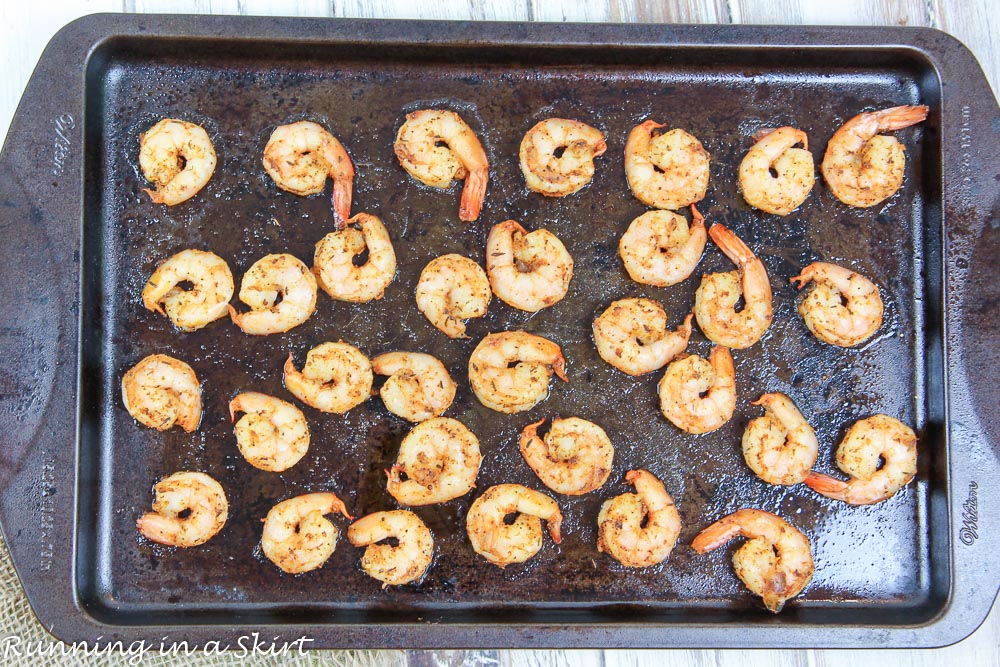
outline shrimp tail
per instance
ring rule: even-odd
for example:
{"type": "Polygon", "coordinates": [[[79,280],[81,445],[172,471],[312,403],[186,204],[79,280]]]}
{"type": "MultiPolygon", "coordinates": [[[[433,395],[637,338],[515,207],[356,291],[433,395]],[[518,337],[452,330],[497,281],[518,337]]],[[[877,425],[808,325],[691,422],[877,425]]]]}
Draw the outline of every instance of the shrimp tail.
{"type": "Polygon", "coordinates": [[[800,290],[813,280],[814,276],[813,275],[812,265],[803,268],[799,274],[791,278],[790,277],[790,282],[795,284],[796,288],[800,290]]]}
{"type": "Polygon", "coordinates": [[[723,519],[711,525],[700,532],[691,543],[691,547],[699,554],[704,554],[724,545],[739,534],[741,529],[738,523],[729,521],[723,519]]]}
{"type": "Polygon", "coordinates": [[[804,481],[806,485],[818,493],[826,497],[846,502],[847,494],[849,487],[847,482],[822,473],[810,472],[804,481]]]}
{"type": "Polygon", "coordinates": [[[777,128],[770,127],[761,128],[751,136],[754,142],[758,142],[770,134],[774,132],[777,128]]]}
{"type": "Polygon", "coordinates": [[[562,517],[559,513],[554,516],[546,520],[548,531],[554,542],[557,544],[561,544],[561,527],[562,517]]]}
{"type": "Polygon", "coordinates": [[[346,507],[342,500],[338,498],[331,499],[331,511],[340,513],[349,520],[353,520],[354,518],[349,512],[346,507]]]}
{"type": "Polygon", "coordinates": [[[488,169],[476,169],[470,171],[466,177],[460,203],[459,216],[460,220],[467,222],[472,222],[478,219],[485,197],[488,180],[488,169]]]}
{"type": "Polygon", "coordinates": [[[715,223],[709,229],[709,234],[716,244],[728,258],[741,268],[755,257],[753,253],[747,245],[734,233],[729,229],[720,223],[715,223]]]}
{"type": "Polygon", "coordinates": [[[341,229],[350,222],[350,215],[352,200],[353,179],[342,178],[334,179],[332,199],[335,221],[335,225],[337,229],[341,229]]]}
{"type": "Polygon", "coordinates": [[[682,324],[677,328],[676,332],[682,335],[686,338],[690,338],[692,331],[692,320],[694,315],[693,312],[688,314],[682,324]]]}
{"type": "Polygon", "coordinates": [[[165,199],[163,194],[155,190],[149,189],[144,188],[142,191],[147,194],[150,198],[152,202],[157,204],[164,203],[165,199]]]}
{"type": "Polygon", "coordinates": [[[569,382],[568,376],[566,375],[565,368],[565,357],[560,353],[557,358],[552,364],[553,370],[558,377],[565,382],[569,382]]]}
{"type": "Polygon", "coordinates": [[[652,120],[645,120],[641,125],[642,129],[647,133],[651,135],[653,130],[658,129],[665,127],[665,125],[652,120]]]}
{"type": "Polygon", "coordinates": [[[883,131],[890,131],[902,129],[916,124],[925,120],[929,111],[929,107],[924,105],[903,105],[875,112],[878,122],[878,128],[883,131]]]}
{"type": "Polygon", "coordinates": [[[531,424],[523,428],[522,435],[522,439],[527,440],[531,440],[537,438],[537,429],[545,423],[546,419],[544,418],[539,421],[531,424]]]}
{"type": "Polygon", "coordinates": [[[697,209],[693,202],[690,206],[692,217],[690,228],[704,228],[704,217],[697,209]]]}
{"type": "Polygon", "coordinates": [[[598,157],[604,154],[607,149],[607,145],[606,141],[603,136],[594,144],[593,155],[594,158],[598,157]]]}

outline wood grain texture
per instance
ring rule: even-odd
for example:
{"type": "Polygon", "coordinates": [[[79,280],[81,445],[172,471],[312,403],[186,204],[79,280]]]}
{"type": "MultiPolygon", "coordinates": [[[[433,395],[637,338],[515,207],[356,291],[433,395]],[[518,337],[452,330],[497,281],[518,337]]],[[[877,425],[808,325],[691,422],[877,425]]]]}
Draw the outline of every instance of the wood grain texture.
{"type": "MultiPolygon", "coordinates": [[[[67,22],[88,13],[110,11],[441,19],[645,22],[878,25],[921,25],[942,28],[966,43],[979,58],[995,91],[1000,83],[1000,21],[997,0],[765,0],[685,0],[650,2],[639,0],[459,0],[432,2],[380,0],[301,0],[281,2],[270,0],[60,0],[48,3],[44,11],[33,9],[29,3],[0,3],[0,56],[6,64],[5,76],[0,79],[0,130],[5,134],[19,97],[48,38],[67,22]]],[[[557,667],[568,664],[583,667],[669,667],[687,665],[750,667],[766,665],[770,667],[882,667],[895,664],[934,667],[945,665],[1000,665],[1000,605],[996,605],[981,629],[956,646],[930,651],[901,650],[885,651],[800,650],[739,651],[687,650],[663,651],[621,650],[593,651],[471,651],[385,652],[383,664],[433,666],[557,667]]],[[[339,652],[316,654],[316,665],[339,660],[339,652]]]]}

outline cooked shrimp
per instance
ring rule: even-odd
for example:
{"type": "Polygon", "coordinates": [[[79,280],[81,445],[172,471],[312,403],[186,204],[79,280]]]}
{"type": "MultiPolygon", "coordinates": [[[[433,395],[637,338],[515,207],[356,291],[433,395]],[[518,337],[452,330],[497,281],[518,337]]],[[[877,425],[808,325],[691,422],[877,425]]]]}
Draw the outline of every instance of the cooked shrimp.
{"type": "Polygon", "coordinates": [[[235,421],[236,413],[245,413],[236,424],[235,431],[240,452],[248,463],[259,469],[272,472],[281,472],[293,466],[307,453],[310,442],[309,428],[303,413],[292,404],[277,398],[257,392],[244,392],[233,398],[229,405],[231,420],[235,421]]]}
{"type": "Polygon", "coordinates": [[[707,240],[703,217],[692,203],[692,221],[690,226],[682,215],[668,211],[649,211],[634,219],[619,242],[619,253],[632,280],[644,284],[661,287],[670,286],[681,282],[689,277],[701,259],[707,240]]]}
{"type": "Polygon", "coordinates": [[[698,434],[709,432],[719,428],[731,418],[735,410],[736,400],[735,370],[730,352],[726,347],[716,346],[711,349],[708,361],[697,355],[685,355],[670,364],[658,385],[661,410],[665,417],[679,428],[689,433],[698,434]]]}
{"type": "Polygon", "coordinates": [[[232,305],[228,306],[231,320],[246,333],[254,335],[264,335],[286,332],[306,321],[315,311],[317,292],[316,278],[305,264],[291,254],[270,254],[256,261],[244,275],[238,298],[252,309],[240,314],[232,305]]]}
{"type": "Polygon", "coordinates": [[[775,613],[780,612],[786,601],[798,595],[813,578],[814,565],[808,538],[793,526],[776,515],[756,509],[743,509],[727,516],[701,531],[691,545],[696,552],[703,554],[722,546],[738,535],[745,537],[748,541],[733,554],[733,564],[737,575],[752,592],[762,597],[766,608],[775,613]]]}
{"type": "Polygon", "coordinates": [[[520,439],[520,450],[526,462],[544,484],[553,491],[567,495],[582,495],[601,487],[607,479],[611,471],[614,452],[613,446],[605,431],[595,423],[576,417],[554,419],[549,430],[542,439],[537,433],[538,428],[545,423],[545,419],[527,426],[523,429],[520,439]]]}
{"type": "Polygon", "coordinates": [[[285,572],[295,574],[311,571],[321,567],[335,550],[339,531],[324,515],[339,513],[348,519],[352,519],[344,504],[333,492],[321,492],[302,495],[285,500],[272,507],[265,518],[261,543],[262,551],[267,558],[285,572]]]}
{"type": "Polygon", "coordinates": [[[151,513],[146,513],[137,520],[137,528],[141,534],[152,541],[171,546],[191,547],[203,544],[217,534],[224,526],[228,517],[228,502],[222,487],[215,479],[203,473],[186,471],[175,473],[159,481],[153,488],[155,496],[151,513]]]}
{"type": "Polygon", "coordinates": [[[199,125],[181,120],[163,119],[140,136],[139,162],[145,178],[156,185],[155,190],[144,189],[154,203],[161,203],[172,206],[183,202],[193,197],[207,184],[214,172],[217,160],[216,153],[207,132],[199,125]]]}
{"type": "Polygon", "coordinates": [[[379,218],[365,213],[358,213],[340,229],[327,235],[316,244],[313,270],[318,286],[334,299],[359,303],[380,299],[396,273],[396,257],[389,234],[379,218]],[[367,250],[368,254],[366,261],[358,266],[355,259],[367,250]]]}
{"type": "Polygon", "coordinates": [[[457,254],[447,254],[434,259],[422,270],[416,289],[416,300],[418,308],[433,325],[451,338],[466,338],[465,319],[482,317],[486,314],[491,295],[489,280],[485,272],[475,261],[457,254]]]}
{"type": "Polygon", "coordinates": [[[439,188],[448,188],[454,180],[465,180],[458,217],[463,221],[475,221],[479,217],[487,188],[489,167],[487,156],[477,136],[458,114],[449,110],[426,109],[407,114],[406,121],[399,129],[394,146],[394,151],[402,166],[410,175],[428,186],[439,188]]]}
{"type": "Polygon", "coordinates": [[[341,414],[359,405],[370,397],[374,377],[370,361],[362,352],[352,345],[342,342],[324,342],[307,352],[306,362],[301,371],[296,369],[291,352],[284,365],[284,385],[297,398],[306,404],[323,412],[341,414]]]}
{"type": "Polygon", "coordinates": [[[542,337],[521,331],[510,331],[489,334],[477,345],[469,360],[469,379],[474,392],[483,405],[499,412],[514,413],[528,410],[546,397],[549,390],[549,381],[553,372],[561,379],[568,382],[568,378],[565,374],[565,361],[560,348],[557,344],[542,337]]]}
{"type": "Polygon", "coordinates": [[[638,376],[661,368],[685,350],[690,336],[692,315],[688,314],[676,331],[667,331],[667,314],[661,304],[652,300],[640,298],[628,298],[613,302],[593,323],[593,334],[598,352],[606,362],[628,374],[638,376]]]}
{"type": "Polygon", "coordinates": [[[773,318],[771,286],[765,267],[741,239],[721,224],[715,224],[708,231],[713,240],[728,258],[737,264],[738,271],[702,275],[701,283],[696,292],[694,311],[699,326],[707,338],[716,344],[738,349],[748,348],[758,341],[771,324],[773,318]],[[736,310],[737,301],[742,297],[744,302],[741,310],[736,310]]]}
{"type": "Polygon", "coordinates": [[[747,426],[742,438],[742,448],[746,462],[756,475],[769,484],[780,485],[791,485],[803,482],[816,461],[818,453],[818,442],[814,431],[790,398],[782,393],[767,393],[751,404],[765,407],[765,415],[751,420],[747,426]]]}
{"type": "Polygon", "coordinates": [[[474,487],[482,459],[478,438],[458,420],[442,417],[435,417],[418,424],[403,438],[396,463],[386,473],[388,478],[387,491],[401,504],[415,506],[444,503],[464,495],[474,487]]]}
{"type": "Polygon", "coordinates": [[[854,505],[874,504],[888,499],[913,479],[917,468],[917,439],[913,430],[898,420],[886,415],[878,414],[859,421],[852,425],[839,445],[836,456],[838,467],[852,478],[847,482],[820,473],[811,472],[804,481],[811,488],[822,495],[854,505]]]}
{"type": "Polygon", "coordinates": [[[425,574],[432,562],[434,545],[432,533],[416,514],[407,510],[375,512],[352,523],[348,529],[347,536],[352,545],[366,548],[360,565],[368,575],[383,582],[383,587],[390,585],[403,585],[417,581],[425,574]],[[396,540],[396,544],[381,543],[390,539],[396,540]]]}
{"type": "Polygon", "coordinates": [[[808,149],[808,139],[805,132],[791,127],[763,130],[754,137],[756,142],[744,158],[739,167],[739,180],[744,199],[752,206],[769,213],[785,216],[802,204],[813,187],[815,180],[813,158],[808,149]],[[793,147],[800,143],[804,145],[802,149],[793,147]]]}
{"type": "Polygon", "coordinates": [[[318,194],[323,192],[327,178],[333,179],[333,207],[338,226],[350,218],[353,182],[355,172],[353,162],[340,141],[319,124],[308,121],[300,121],[291,124],[279,126],[272,132],[263,154],[263,165],[278,187],[294,194],[304,196],[318,194]]]}
{"type": "Polygon", "coordinates": [[[696,203],[704,198],[709,180],[709,164],[710,156],[696,137],[681,129],[673,129],[667,132],[657,132],[663,125],[648,119],[630,131],[625,148],[625,170],[629,185],[634,195],[644,204],[658,208],[675,210],[696,203]]]}
{"type": "Polygon", "coordinates": [[[503,568],[510,564],[527,561],[539,551],[542,545],[541,519],[545,519],[550,536],[557,545],[561,542],[561,527],[562,515],[556,502],[546,495],[517,484],[501,484],[489,488],[473,503],[468,512],[466,523],[467,533],[474,550],[495,565],[503,568]],[[518,514],[512,523],[505,521],[506,517],[512,514],[518,514]]]}
{"type": "Polygon", "coordinates": [[[899,130],[921,122],[927,118],[928,106],[915,106],[901,106],[860,114],[849,120],[835,132],[828,144],[821,168],[824,177],[833,194],[844,204],[859,207],[871,207],[891,197],[901,186],[904,174],[905,160],[904,147],[896,138],[879,134],[879,132],[899,130]]]}
{"type": "Polygon", "coordinates": [[[607,553],[627,567],[649,567],[665,560],[676,543],[681,529],[681,519],[672,497],[668,493],[661,481],[647,470],[630,470],[626,475],[626,480],[635,486],[637,493],[626,493],[604,502],[598,515],[598,550],[607,553]]]}
{"type": "Polygon", "coordinates": [[[578,121],[555,118],[550,118],[540,122],[528,131],[521,142],[519,152],[520,165],[529,189],[549,197],[563,197],[577,192],[591,181],[595,172],[594,159],[604,154],[607,147],[604,135],[597,129],[578,121]]]}
{"type": "Polygon", "coordinates": [[[573,260],[563,243],[553,234],[543,228],[529,233],[513,219],[494,225],[487,240],[486,257],[486,268],[493,291],[502,301],[516,308],[529,312],[535,312],[558,302],[566,295],[573,273],[573,260]]]}
{"type": "Polygon", "coordinates": [[[371,360],[374,374],[390,376],[380,390],[382,399],[388,411],[412,422],[420,422],[443,414],[451,404],[456,394],[456,386],[443,364],[432,355],[412,352],[392,352],[382,354],[371,360]]]}
{"type": "Polygon", "coordinates": [[[175,254],[159,265],[148,280],[142,291],[142,301],[146,309],[167,316],[181,331],[193,331],[227,315],[228,303],[234,294],[234,281],[231,271],[224,260],[211,252],[189,249],[175,254]],[[191,284],[191,289],[184,289],[178,285],[185,282],[191,284]]]}
{"type": "Polygon", "coordinates": [[[878,287],[867,278],[849,269],[828,263],[815,262],[802,269],[799,275],[790,279],[800,289],[810,282],[815,283],[799,305],[798,309],[808,329],[821,341],[843,347],[858,345],[871,337],[882,324],[883,306],[878,287]]]}
{"type": "Polygon", "coordinates": [[[132,417],[145,426],[162,431],[167,430],[176,425],[188,432],[194,431],[200,423],[202,410],[202,392],[197,376],[189,365],[179,360],[163,354],[154,354],[144,358],[124,374],[122,382],[123,403],[132,417]]]}

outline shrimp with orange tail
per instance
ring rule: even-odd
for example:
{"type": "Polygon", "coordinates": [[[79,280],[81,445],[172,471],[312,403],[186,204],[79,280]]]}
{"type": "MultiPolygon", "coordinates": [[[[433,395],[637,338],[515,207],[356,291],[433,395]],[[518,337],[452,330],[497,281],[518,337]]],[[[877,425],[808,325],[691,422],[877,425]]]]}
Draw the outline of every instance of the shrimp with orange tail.
{"type": "Polygon", "coordinates": [[[563,381],[569,382],[565,372],[565,360],[559,345],[543,337],[521,331],[507,331],[487,335],[477,346],[470,357],[469,368],[469,380],[475,394],[482,404],[491,409],[505,413],[514,413],[528,410],[546,397],[549,391],[549,380],[554,372],[563,381]]]}
{"type": "Polygon", "coordinates": [[[344,504],[333,492],[320,492],[302,495],[279,502],[268,513],[264,521],[261,547],[265,556],[286,573],[295,574],[311,571],[321,567],[335,550],[339,530],[324,515],[339,513],[348,519],[352,519],[344,504]]]}
{"type": "Polygon", "coordinates": [[[595,423],[576,417],[554,419],[549,430],[543,437],[538,434],[538,428],[544,424],[544,419],[523,428],[520,439],[520,450],[526,462],[544,484],[553,491],[567,495],[581,495],[597,489],[605,483],[611,471],[614,452],[613,446],[605,431],[595,423]]]}
{"type": "Polygon", "coordinates": [[[665,287],[682,282],[690,276],[701,259],[707,240],[707,235],[703,216],[691,205],[692,220],[690,224],[679,214],[664,210],[649,211],[634,219],[619,242],[619,254],[629,275],[634,281],[652,286],[665,287]]]}
{"type": "Polygon", "coordinates": [[[646,205],[662,209],[675,210],[695,203],[704,198],[709,180],[709,155],[697,138],[682,129],[675,129],[665,132],[659,131],[664,125],[648,119],[630,131],[625,148],[625,170],[629,185],[636,198],[646,205]]]}
{"type": "Polygon", "coordinates": [[[627,567],[648,567],[661,562],[667,558],[677,541],[681,528],[681,519],[674,502],[661,481],[647,470],[629,470],[625,479],[636,487],[636,493],[625,493],[603,503],[598,518],[598,550],[607,553],[627,567]]]}
{"type": "Polygon", "coordinates": [[[561,197],[571,195],[590,183],[595,173],[594,159],[604,154],[607,147],[604,134],[599,130],[579,121],[556,118],[551,118],[539,122],[526,133],[520,145],[519,156],[521,169],[530,190],[549,197],[561,197]]]}
{"type": "Polygon", "coordinates": [[[756,142],[744,158],[739,167],[739,180],[744,199],[752,206],[766,212],[786,216],[805,201],[815,182],[815,175],[812,155],[808,150],[808,139],[805,132],[791,127],[761,130],[754,137],[756,142]],[[794,146],[800,143],[804,146],[800,149],[794,146]]]}
{"type": "Polygon", "coordinates": [[[561,529],[562,515],[556,502],[546,495],[517,484],[501,484],[489,488],[472,504],[467,515],[467,533],[474,550],[496,566],[503,568],[508,565],[529,560],[540,550],[542,543],[541,520],[545,520],[550,536],[557,545],[561,542],[561,529]],[[511,523],[506,520],[509,515],[517,515],[511,523]]]}
{"type": "Polygon", "coordinates": [[[735,371],[731,354],[726,347],[717,346],[712,349],[708,360],[696,355],[685,355],[670,363],[658,386],[661,411],[666,418],[679,428],[691,434],[700,434],[716,430],[730,420],[735,410],[737,398],[735,371]]]}
{"type": "Polygon", "coordinates": [[[758,477],[769,484],[780,485],[792,485],[804,482],[818,456],[818,442],[814,431],[790,398],[782,393],[767,393],[751,404],[763,406],[766,414],[750,421],[743,434],[742,447],[746,462],[758,477]]]}
{"type": "Polygon", "coordinates": [[[629,375],[638,376],[661,368],[686,350],[691,331],[692,314],[688,314],[674,332],[667,329],[667,315],[661,304],[650,299],[628,298],[613,302],[593,323],[593,336],[599,354],[606,362],[629,375]]]}
{"type": "Polygon", "coordinates": [[[843,347],[858,345],[873,336],[882,323],[883,306],[878,287],[866,277],[850,269],[824,262],[815,262],[803,268],[799,275],[789,279],[800,289],[812,281],[813,285],[799,305],[798,309],[808,329],[821,341],[843,347]]]}
{"type": "Polygon", "coordinates": [[[168,546],[187,547],[198,546],[205,543],[222,529],[228,517],[228,502],[222,487],[217,481],[204,473],[183,471],[175,473],[159,481],[154,487],[155,500],[152,506],[152,512],[144,514],[137,522],[138,531],[148,539],[168,546]]]}

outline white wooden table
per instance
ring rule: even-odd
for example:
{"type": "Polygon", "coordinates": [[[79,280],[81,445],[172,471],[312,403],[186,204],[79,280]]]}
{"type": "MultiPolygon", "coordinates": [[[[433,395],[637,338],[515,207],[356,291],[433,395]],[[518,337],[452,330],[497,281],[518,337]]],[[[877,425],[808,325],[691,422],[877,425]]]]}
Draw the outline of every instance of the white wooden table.
{"type": "MultiPolygon", "coordinates": [[[[60,27],[76,17],[97,12],[197,13],[388,18],[568,21],[863,25],[920,25],[941,28],[962,40],[977,55],[995,91],[1000,87],[1000,0],[680,0],[659,2],[639,0],[442,0],[436,3],[407,0],[120,0],[52,1],[44,4],[16,1],[0,3],[0,57],[7,67],[0,81],[0,131],[4,137],[21,93],[46,42],[60,27]]],[[[984,625],[969,638],[952,647],[935,650],[850,651],[842,650],[704,650],[650,651],[628,650],[554,651],[479,651],[387,652],[355,658],[330,651],[311,656],[308,663],[367,664],[410,665],[580,665],[584,667],[703,665],[835,666],[856,667],[892,665],[963,666],[1000,665],[1000,605],[996,605],[984,625]]]]}

